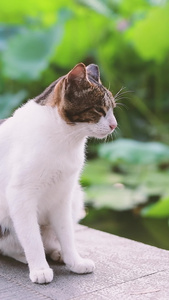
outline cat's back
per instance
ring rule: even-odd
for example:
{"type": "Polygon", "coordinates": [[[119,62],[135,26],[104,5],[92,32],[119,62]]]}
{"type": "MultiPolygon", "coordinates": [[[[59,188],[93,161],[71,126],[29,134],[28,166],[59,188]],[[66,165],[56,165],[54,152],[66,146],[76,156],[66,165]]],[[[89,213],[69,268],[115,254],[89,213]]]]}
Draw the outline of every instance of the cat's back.
{"type": "MultiPolygon", "coordinates": [[[[45,122],[46,115],[43,111],[37,104],[30,100],[24,105],[20,108],[15,111],[14,115],[3,122],[0,126],[0,162],[1,166],[0,177],[9,164],[11,164],[11,169],[14,162],[15,157],[20,155],[24,157],[28,151],[30,154],[30,149],[34,150],[39,144],[42,139],[43,135],[42,133],[45,127],[44,123],[48,123],[47,120],[45,122]]],[[[44,137],[42,142],[44,144],[44,137]]]]}
{"type": "Polygon", "coordinates": [[[66,170],[66,174],[70,170],[71,173],[80,168],[84,160],[84,142],[78,148],[72,137],[72,132],[67,132],[68,128],[74,131],[74,127],[67,126],[64,121],[62,121],[57,112],[50,107],[37,104],[34,100],[30,100],[20,108],[16,110],[13,116],[5,121],[0,127],[0,165],[1,163],[0,178],[5,169],[8,169],[8,174],[18,163],[26,168],[40,170],[44,167],[50,171],[59,167],[62,170],[66,170]]]}
{"type": "Polygon", "coordinates": [[[5,144],[13,143],[13,147],[14,146],[18,143],[17,148],[19,145],[24,145],[24,141],[26,143],[30,143],[30,141],[38,137],[40,137],[39,138],[43,136],[43,131],[49,129],[46,127],[50,127],[51,119],[48,112],[43,107],[38,105],[32,100],[30,100],[24,105],[16,110],[12,117],[9,118],[3,122],[0,126],[0,144],[2,147],[6,145],[5,144]]]}

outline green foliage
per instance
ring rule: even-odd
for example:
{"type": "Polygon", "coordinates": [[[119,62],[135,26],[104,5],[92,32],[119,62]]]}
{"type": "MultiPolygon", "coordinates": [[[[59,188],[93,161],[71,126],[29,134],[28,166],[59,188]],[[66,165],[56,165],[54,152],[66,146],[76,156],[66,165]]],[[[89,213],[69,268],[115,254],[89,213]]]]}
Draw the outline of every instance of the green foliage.
{"type": "Polygon", "coordinates": [[[143,59],[148,60],[154,59],[158,62],[164,61],[169,48],[169,39],[165,37],[169,36],[169,17],[168,19],[169,11],[169,4],[164,7],[155,7],[148,12],[145,18],[136,22],[134,26],[129,29],[126,34],[127,39],[132,42],[135,48],[143,59]]]}
{"type": "MultiPolygon", "coordinates": [[[[108,195],[104,198],[100,191],[96,202],[106,204],[110,207],[117,208],[111,200],[114,196],[116,200],[119,199],[118,202],[122,210],[126,207],[130,208],[133,203],[138,205],[140,203],[148,202],[149,198],[154,196],[160,199],[159,201],[152,205],[147,204],[141,212],[141,216],[161,218],[169,217],[169,196],[168,198],[169,192],[168,184],[169,176],[169,172],[159,170],[160,166],[169,166],[169,147],[161,143],[153,142],[146,143],[125,139],[119,139],[119,140],[99,146],[99,155],[113,165],[124,173],[120,181],[124,185],[123,189],[118,190],[119,196],[111,187],[111,193],[108,188],[106,193],[105,187],[102,192],[108,195]],[[109,201],[107,200],[103,203],[102,199],[107,198],[110,193],[109,201]],[[128,171],[132,169],[132,172],[128,171]]],[[[96,196],[97,192],[95,192],[96,196]]]]}
{"type": "Polygon", "coordinates": [[[14,24],[22,24],[27,20],[31,19],[32,18],[38,18],[43,21],[43,23],[51,24],[56,21],[55,20],[56,11],[61,8],[63,7],[70,6],[72,1],[66,0],[59,1],[47,0],[49,1],[35,0],[37,1],[31,0],[24,1],[16,0],[10,0],[10,6],[7,1],[3,0],[2,0],[0,6],[0,18],[1,22],[5,23],[14,24]]]}
{"type": "Polygon", "coordinates": [[[108,5],[108,1],[96,0],[92,1],[88,0],[79,0],[79,3],[83,4],[83,5],[88,7],[95,11],[96,12],[100,14],[104,15],[108,17],[111,17],[113,13],[111,9],[109,9],[108,5]]]}
{"type": "Polygon", "coordinates": [[[44,70],[48,67],[50,58],[53,53],[56,46],[60,41],[61,33],[61,28],[53,25],[50,29],[42,30],[35,30],[33,31],[29,29],[21,31],[18,35],[13,36],[7,43],[7,50],[3,52],[2,60],[4,67],[4,75],[10,78],[22,81],[33,80],[38,79],[43,70],[44,70]]]}
{"type": "Polygon", "coordinates": [[[169,195],[169,188],[168,184],[169,180],[169,174],[168,170],[164,171],[160,169],[159,170],[155,164],[146,164],[148,165],[140,164],[123,164],[117,165],[117,161],[113,162],[106,158],[107,159],[100,158],[102,159],[96,159],[88,162],[86,166],[82,175],[81,182],[85,189],[87,197],[85,201],[90,202],[96,207],[105,207],[117,210],[123,210],[130,209],[139,205],[148,203],[149,199],[154,198],[162,198],[167,197],[164,195],[169,195]]]}
{"type": "MultiPolygon", "coordinates": [[[[152,1],[142,0],[126,0],[116,1],[104,0],[87,1],[81,0],[77,1],[69,0],[48,1],[40,0],[35,1],[31,0],[22,3],[18,0],[11,0],[10,3],[1,0],[0,9],[0,62],[0,93],[3,94],[7,91],[15,95],[21,90],[26,89],[29,98],[33,97],[39,93],[51,82],[68,71],[77,63],[81,61],[87,64],[93,62],[99,64],[104,85],[109,86],[115,95],[123,85],[135,92],[130,96],[127,105],[130,109],[126,112],[122,110],[115,110],[123,136],[140,139],[157,139],[164,142],[168,134],[169,126],[167,111],[168,107],[168,83],[167,78],[169,45],[168,38],[168,17],[169,7],[168,3],[155,5],[152,1]]],[[[11,113],[10,104],[6,103],[8,115],[11,113]]],[[[126,96],[122,94],[120,98],[126,96]]]]}
{"type": "Polygon", "coordinates": [[[2,119],[8,117],[9,111],[12,112],[22,103],[24,98],[26,97],[27,93],[25,90],[21,90],[15,94],[9,93],[8,92],[4,94],[1,95],[0,108],[0,114],[2,119]],[[8,103],[8,105],[5,104],[8,103]]]}
{"type": "Polygon", "coordinates": [[[157,165],[165,162],[169,162],[169,146],[167,146],[161,143],[155,142],[148,142],[146,143],[132,140],[128,139],[118,139],[118,140],[105,144],[101,145],[99,148],[99,155],[104,158],[108,159],[111,163],[117,164],[121,163],[134,164],[145,164],[143,165],[151,164],[155,164],[157,165]]]}
{"type": "Polygon", "coordinates": [[[149,217],[162,218],[169,217],[169,196],[162,198],[156,203],[148,206],[143,209],[142,210],[141,215],[145,217],[149,217]]]}

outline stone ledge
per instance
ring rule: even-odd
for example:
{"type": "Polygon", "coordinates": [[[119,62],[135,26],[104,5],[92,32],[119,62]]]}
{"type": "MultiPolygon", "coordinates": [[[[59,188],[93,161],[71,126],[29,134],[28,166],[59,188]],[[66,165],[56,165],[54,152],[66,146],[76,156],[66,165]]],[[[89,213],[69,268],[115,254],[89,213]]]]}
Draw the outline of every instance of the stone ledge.
{"type": "Polygon", "coordinates": [[[152,299],[169,300],[169,252],[165,250],[160,249],[106,233],[78,225],[76,233],[76,239],[79,252],[82,256],[92,258],[96,264],[96,269],[93,274],[81,275],[74,274],[68,271],[64,265],[57,265],[50,260],[50,265],[54,270],[54,279],[52,283],[45,285],[39,285],[31,283],[28,276],[28,267],[20,263],[8,258],[0,256],[0,300],[40,300],[44,299],[57,300],[103,300],[108,299],[117,300],[140,299],[138,300],[152,299]]]}

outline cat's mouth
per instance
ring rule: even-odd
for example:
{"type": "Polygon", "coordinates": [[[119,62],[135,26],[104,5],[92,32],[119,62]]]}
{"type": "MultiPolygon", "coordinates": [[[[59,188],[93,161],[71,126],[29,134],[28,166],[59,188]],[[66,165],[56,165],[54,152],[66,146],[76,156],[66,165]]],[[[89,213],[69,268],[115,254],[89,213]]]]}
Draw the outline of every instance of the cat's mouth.
{"type": "Polygon", "coordinates": [[[92,126],[88,127],[89,131],[88,130],[89,136],[89,137],[93,137],[101,139],[103,139],[112,134],[115,130],[117,126],[117,122],[113,115],[113,118],[111,122],[110,121],[108,122],[103,119],[97,124],[94,125],[96,126],[92,126]]]}
{"type": "Polygon", "coordinates": [[[98,135],[99,140],[100,139],[103,139],[109,136],[113,133],[114,130],[112,130],[112,131],[106,134],[102,134],[98,135]]]}
{"type": "Polygon", "coordinates": [[[95,137],[93,138],[103,139],[112,134],[114,130],[114,129],[108,132],[94,132],[92,130],[90,135],[89,133],[89,137],[95,137]]]}

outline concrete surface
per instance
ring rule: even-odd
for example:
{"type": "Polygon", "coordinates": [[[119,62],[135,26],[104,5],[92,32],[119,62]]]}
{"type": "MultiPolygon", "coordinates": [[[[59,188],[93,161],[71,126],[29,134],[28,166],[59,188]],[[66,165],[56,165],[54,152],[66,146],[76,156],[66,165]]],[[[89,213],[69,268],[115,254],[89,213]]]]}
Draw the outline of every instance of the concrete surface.
{"type": "Polygon", "coordinates": [[[76,233],[77,244],[81,255],[92,258],[96,264],[96,269],[93,274],[81,275],[77,275],[72,273],[66,269],[65,265],[57,265],[53,262],[49,262],[54,271],[55,275],[53,282],[46,285],[40,285],[31,283],[28,276],[28,267],[11,259],[0,256],[0,300],[48,300],[103,300],[108,299],[119,300],[126,300],[130,299],[135,300],[149,299],[156,300],[160,299],[165,300],[169,300],[169,252],[153,247],[88,228],[84,226],[79,226],[76,233]]]}

